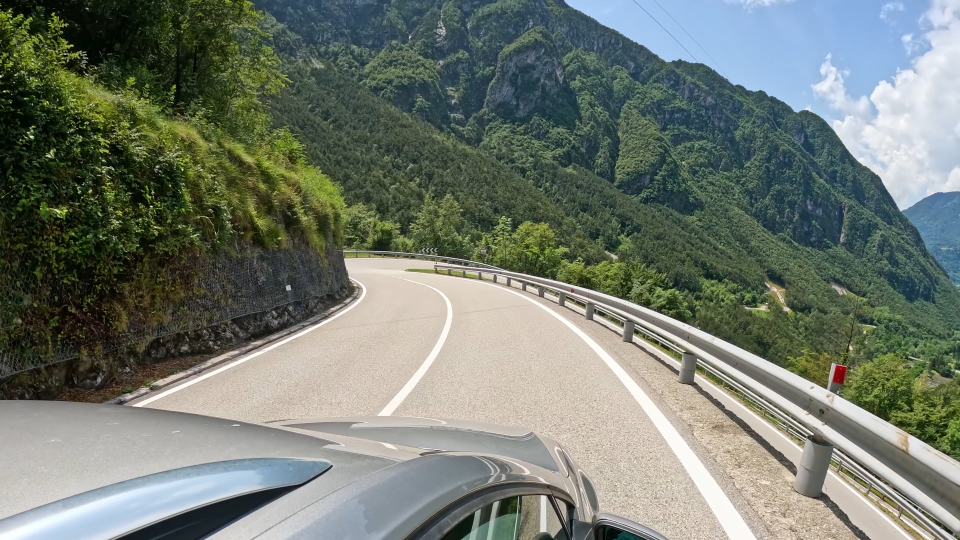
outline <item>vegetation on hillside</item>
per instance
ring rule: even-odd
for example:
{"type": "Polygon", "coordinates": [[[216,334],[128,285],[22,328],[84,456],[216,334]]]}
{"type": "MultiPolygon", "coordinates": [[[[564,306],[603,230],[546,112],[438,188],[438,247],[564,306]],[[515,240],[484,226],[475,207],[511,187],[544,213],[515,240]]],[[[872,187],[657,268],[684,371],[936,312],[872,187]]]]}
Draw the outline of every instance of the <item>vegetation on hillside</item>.
{"type": "MultiPolygon", "coordinates": [[[[40,353],[56,351],[60,343],[103,343],[122,330],[133,313],[148,320],[162,316],[162,305],[184,293],[192,261],[216,250],[237,250],[250,243],[270,248],[283,247],[293,234],[321,250],[341,235],[342,196],[329,178],[307,164],[302,145],[286,130],[271,131],[258,93],[284,81],[278,71],[267,77],[263,68],[277,60],[226,54],[245,49],[238,41],[252,22],[239,22],[233,30],[215,29],[216,59],[232,58],[231,67],[203,77],[196,71],[173,80],[172,98],[135,76],[142,74],[149,81],[163,81],[168,75],[156,62],[158,53],[154,48],[142,53],[141,64],[130,52],[170,25],[168,18],[136,19],[145,25],[135,37],[99,33],[101,27],[82,20],[61,19],[54,12],[33,8],[33,18],[0,10],[0,114],[4,128],[0,133],[3,168],[0,193],[0,271],[11,283],[12,294],[0,295],[0,348],[26,347],[40,353]],[[76,50],[63,36],[85,34],[89,51],[76,50]],[[259,131],[256,139],[243,145],[241,134],[254,125],[259,131]],[[135,44],[120,50],[118,40],[130,38],[135,44]]],[[[159,7],[93,3],[108,29],[125,11],[159,7]]],[[[228,2],[249,15],[256,15],[248,3],[228,2]]],[[[196,48],[200,42],[195,36],[189,43],[196,48]]]]}

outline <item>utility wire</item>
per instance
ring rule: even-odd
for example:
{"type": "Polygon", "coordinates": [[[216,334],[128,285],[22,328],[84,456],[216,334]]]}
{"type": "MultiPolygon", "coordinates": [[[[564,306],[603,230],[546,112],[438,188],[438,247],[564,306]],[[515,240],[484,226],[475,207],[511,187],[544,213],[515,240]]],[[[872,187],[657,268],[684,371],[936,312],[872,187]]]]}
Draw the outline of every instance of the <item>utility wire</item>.
{"type": "Polygon", "coordinates": [[[657,0],[653,0],[656,5],[665,13],[668,15],[673,22],[677,24],[681,29],[711,60],[725,77],[729,78],[720,65],[698,41],[671,15],[657,0]]]}
{"type": "Polygon", "coordinates": [[[634,4],[635,4],[655,22],[679,45],[696,62],[698,63],[700,62],[696,58],[679,40],[668,30],[640,4],[636,0],[632,0],[634,4]]]}

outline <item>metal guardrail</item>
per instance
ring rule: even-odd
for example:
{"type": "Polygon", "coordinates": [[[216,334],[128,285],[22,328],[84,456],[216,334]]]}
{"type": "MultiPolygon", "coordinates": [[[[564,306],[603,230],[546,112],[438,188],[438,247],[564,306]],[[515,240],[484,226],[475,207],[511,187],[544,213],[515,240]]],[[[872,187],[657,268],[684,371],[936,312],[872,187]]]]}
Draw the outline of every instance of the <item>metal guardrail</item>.
{"type": "MultiPolygon", "coordinates": [[[[621,321],[632,321],[637,332],[666,349],[678,353],[688,352],[696,355],[705,371],[775,418],[788,433],[801,440],[815,434],[835,446],[834,460],[839,471],[852,478],[855,484],[866,485],[868,494],[891,514],[903,521],[913,530],[932,538],[955,539],[960,532],[960,464],[925,443],[842,398],[774,364],[698,329],[622,299],[561,282],[498,269],[487,271],[491,274],[532,285],[581,303],[621,321]]],[[[477,267],[437,264],[435,270],[462,271],[477,271],[477,267]]]]}
{"type": "Polygon", "coordinates": [[[473,268],[484,268],[496,270],[503,270],[498,267],[465,259],[425,254],[418,254],[401,252],[383,251],[357,250],[344,250],[343,254],[346,259],[351,253],[355,259],[362,255],[381,257],[408,258],[419,259],[429,261],[437,261],[445,263],[455,263],[473,268]]]}

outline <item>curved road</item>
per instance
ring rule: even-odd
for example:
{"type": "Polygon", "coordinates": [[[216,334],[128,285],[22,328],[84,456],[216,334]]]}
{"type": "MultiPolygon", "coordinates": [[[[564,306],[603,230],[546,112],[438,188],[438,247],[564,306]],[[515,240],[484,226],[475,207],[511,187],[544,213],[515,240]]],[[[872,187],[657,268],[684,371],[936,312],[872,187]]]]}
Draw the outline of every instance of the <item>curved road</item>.
{"type": "Polygon", "coordinates": [[[349,275],[363,286],[362,298],[306,332],[268,351],[253,354],[145,398],[133,404],[259,422],[297,418],[388,414],[471,420],[528,427],[563,442],[597,484],[602,509],[646,524],[675,539],[752,538],[858,538],[845,517],[829,500],[806,499],[791,490],[793,475],[777,457],[696,387],[677,384],[673,368],[632,344],[622,343],[617,334],[549,301],[487,282],[405,271],[410,268],[433,268],[429,263],[389,259],[347,259],[349,275]]]}

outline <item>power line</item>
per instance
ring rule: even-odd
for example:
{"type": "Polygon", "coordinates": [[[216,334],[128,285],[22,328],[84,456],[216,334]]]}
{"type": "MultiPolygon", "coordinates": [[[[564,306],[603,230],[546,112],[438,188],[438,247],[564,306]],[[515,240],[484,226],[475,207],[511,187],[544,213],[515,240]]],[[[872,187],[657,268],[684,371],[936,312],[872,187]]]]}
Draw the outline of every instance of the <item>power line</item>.
{"type": "Polygon", "coordinates": [[[667,29],[641,5],[636,0],[632,0],[634,4],[635,4],[655,22],[680,46],[696,62],[699,63],[699,62],[693,54],[667,29]]]}
{"type": "Polygon", "coordinates": [[[720,65],[698,41],[671,15],[657,0],[653,0],[656,5],[673,20],[673,21],[713,62],[725,77],[729,78],[720,65]]]}

